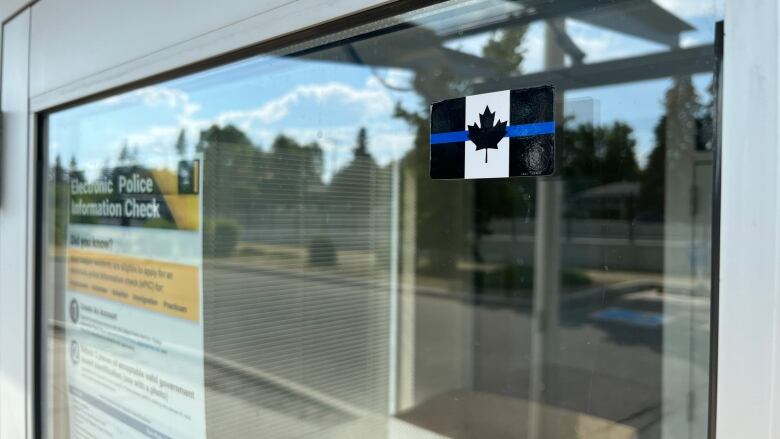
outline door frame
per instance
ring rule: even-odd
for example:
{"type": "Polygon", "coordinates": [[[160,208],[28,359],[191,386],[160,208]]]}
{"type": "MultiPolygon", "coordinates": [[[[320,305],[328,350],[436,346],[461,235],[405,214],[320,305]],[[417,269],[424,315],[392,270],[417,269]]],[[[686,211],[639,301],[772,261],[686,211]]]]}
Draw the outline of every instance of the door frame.
{"type": "Polygon", "coordinates": [[[741,1],[726,0],[725,18],[722,96],[722,123],[719,276],[716,331],[716,365],[712,378],[716,384],[714,416],[714,437],[725,438],[744,437],[769,439],[780,436],[780,423],[774,421],[780,414],[780,351],[776,343],[780,338],[780,284],[777,274],[780,261],[780,216],[778,197],[780,192],[780,69],[778,65],[780,45],[778,30],[780,7],[772,0],[741,1]]]}

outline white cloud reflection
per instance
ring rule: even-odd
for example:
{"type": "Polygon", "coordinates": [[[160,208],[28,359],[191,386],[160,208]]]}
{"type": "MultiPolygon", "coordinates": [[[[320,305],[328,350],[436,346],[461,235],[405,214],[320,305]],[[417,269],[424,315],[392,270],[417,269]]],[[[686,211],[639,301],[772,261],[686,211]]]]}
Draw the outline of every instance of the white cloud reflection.
{"type": "Polygon", "coordinates": [[[101,154],[115,160],[124,144],[150,154],[142,154],[149,165],[167,165],[176,159],[173,146],[183,129],[189,150],[193,151],[202,130],[214,125],[221,126],[234,125],[246,133],[254,143],[267,151],[276,137],[282,133],[302,144],[316,142],[323,148],[325,166],[324,175],[326,180],[352,159],[357,131],[363,125],[369,130],[369,149],[379,164],[384,165],[399,157],[413,145],[414,137],[405,126],[392,116],[395,100],[392,91],[385,86],[406,87],[413,76],[406,72],[392,69],[382,72],[382,80],[370,75],[360,87],[334,81],[298,85],[282,95],[266,100],[259,106],[237,110],[226,110],[209,117],[203,115],[202,105],[184,91],[164,86],[153,86],[106,99],[103,103],[109,105],[127,105],[134,113],[145,107],[165,107],[177,123],[151,126],[141,130],[119,133],[101,154]],[[312,122],[307,127],[307,122],[320,116],[335,119],[335,123],[312,122]]]}
{"type": "Polygon", "coordinates": [[[178,110],[187,115],[191,115],[199,111],[201,107],[200,105],[191,101],[189,96],[186,92],[173,88],[161,85],[151,86],[107,98],[102,102],[107,105],[142,104],[149,107],[155,107],[163,105],[173,110],[178,110]]]}
{"type": "Polygon", "coordinates": [[[248,120],[256,120],[263,123],[269,123],[278,122],[289,116],[291,107],[306,100],[309,105],[313,103],[320,105],[334,103],[359,106],[364,111],[371,115],[386,113],[392,109],[393,102],[389,95],[372,81],[368,81],[365,88],[356,88],[342,83],[332,82],[321,84],[309,84],[296,86],[291,91],[256,108],[245,110],[236,110],[223,112],[213,120],[215,124],[222,126],[232,123],[239,124],[248,120]]]}
{"type": "Polygon", "coordinates": [[[687,19],[699,17],[722,17],[724,14],[724,0],[655,0],[655,3],[671,12],[681,18],[687,19]]]}

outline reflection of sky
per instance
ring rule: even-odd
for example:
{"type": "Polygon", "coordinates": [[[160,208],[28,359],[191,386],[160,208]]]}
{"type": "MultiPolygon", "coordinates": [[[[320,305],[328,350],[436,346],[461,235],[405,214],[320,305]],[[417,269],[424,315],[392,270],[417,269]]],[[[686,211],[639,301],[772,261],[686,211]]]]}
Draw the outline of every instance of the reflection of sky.
{"type": "MultiPolygon", "coordinates": [[[[403,155],[413,145],[415,133],[408,125],[392,116],[396,101],[406,108],[424,110],[427,106],[412,92],[397,91],[385,85],[407,87],[413,75],[410,71],[388,68],[372,68],[352,64],[284,58],[255,57],[251,59],[124,94],[52,115],[49,133],[53,150],[52,157],[59,154],[65,164],[74,154],[82,167],[93,173],[109,161],[115,160],[124,144],[136,149],[144,162],[150,165],[163,165],[175,162],[173,146],[181,129],[185,130],[188,147],[192,151],[201,130],[215,123],[222,126],[233,124],[245,131],[256,145],[267,150],[275,137],[282,132],[302,143],[316,141],[324,150],[326,179],[351,159],[355,136],[361,125],[368,129],[370,153],[383,165],[403,155]]],[[[620,119],[634,127],[640,163],[655,143],[653,129],[663,113],[663,96],[672,81],[666,79],[566,92],[566,101],[589,101],[595,103],[594,121],[606,125],[620,119]]],[[[586,54],[585,62],[595,62],[667,50],[662,46],[569,19],[566,26],[572,38],[586,54]]],[[[721,1],[656,0],[663,5],[697,29],[680,36],[683,47],[711,42],[715,20],[722,15],[721,1]]],[[[526,56],[522,68],[525,73],[542,70],[543,26],[537,23],[530,26],[524,45],[526,56]]],[[[447,47],[478,55],[489,34],[447,42],[447,47]]],[[[697,75],[695,83],[703,102],[710,100],[705,91],[711,75],[697,75]]]]}
{"type": "MultiPolygon", "coordinates": [[[[566,93],[566,102],[586,100],[594,102],[598,110],[591,120],[580,120],[576,121],[610,124],[618,120],[628,123],[632,126],[637,143],[637,153],[640,164],[644,164],[645,159],[655,144],[654,129],[664,112],[663,97],[672,83],[670,79],[655,80],[570,91],[566,93]]],[[[592,63],[606,61],[668,50],[665,46],[590,25],[580,21],[569,19],[566,23],[568,33],[576,44],[586,55],[584,63],[592,63]]],[[[692,26],[694,30],[680,34],[680,45],[684,48],[713,43],[715,23],[723,17],[723,0],[655,0],[655,2],[692,26]]],[[[528,27],[523,46],[525,56],[521,68],[524,73],[543,72],[544,36],[544,24],[536,21],[528,27]]],[[[491,37],[490,33],[449,41],[447,46],[476,55],[481,54],[482,48],[491,37]]],[[[707,90],[712,78],[710,74],[698,74],[693,79],[701,103],[707,103],[712,99],[707,90]]]]}
{"type": "Polygon", "coordinates": [[[387,89],[374,75],[379,75],[384,83],[397,83],[409,79],[403,71],[385,69],[375,72],[365,67],[343,64],[286,59],[274,60],[274,67],[258,73],[258,64],[267,64],[268,60],[261,57],[222,68],[212,72],[141,89],[57,114],[52,115],[50,137],[56,149],[52,155],[60,154],[65,161],[75,154],[81,166],[91,168],[92,173],[107,161],[115,159],[124,144],[138,149],[147,165],[163,165],[175,159],[173,147],[181,129],[184,129],[189,150],[193,151],[200,131],[215,123],[221,126],[232,124],[244,131],[256,145],[267,150],[278,134],[290,135],[300,143],[318,142],[323,149],[326,161],[326,177],[350,160],[357,130],[362,126],[367,127],[369,134],[369,149],[380,164],[386,164],[406,151],[414,140],[405,123],[392,116],[395,103],[400,101],[405,107],[418,108],[420,104],[414,94],[397,92],[387,89]]]}

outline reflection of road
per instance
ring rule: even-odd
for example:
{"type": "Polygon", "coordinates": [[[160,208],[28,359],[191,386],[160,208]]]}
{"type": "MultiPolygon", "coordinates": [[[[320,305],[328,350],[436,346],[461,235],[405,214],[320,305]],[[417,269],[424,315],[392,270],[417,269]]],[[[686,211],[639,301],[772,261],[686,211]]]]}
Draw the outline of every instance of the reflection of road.
{"type": "MultiPolygon", "coordinates": [[[[672,352],[662,352],[663,322],[669,323],[669,317],[663,317],[663,295],[645,290],[613,296],[602,295],[586,300],[564,300],[555,356],[546,362],[544,401],[548,405],[588,414],[633,426],[639,430],[642,438],[660,437],[662,370],[662,355],[676,355],[672,352]]],[[[451,362],[457,362],[457,350],[464,359],[473,356],[473,389],[524,399],[529,397],[531,337],[531,317],[529,304],[501,305],[494,301],[484,305],[474,305],[462,300],[449,300],[440,295],[418,294],[418,313],[426,315],[441,314],[445,308],[450,316],[473,314],[474,323],[472,341],[473,351],[462,350],[463,345],[451,344],[450,356],[441,346],[449,331],[442,319],[428,318],[417,315],[419,345],[439,350],[437,357],[417,360],[425,377],[417,382],[419,392],[425,399],[444,391],[448,383],[442,383],[441,370],[451,362]]],[[[697,319],[706,323],[694,328],[699,337],[707,337],[709,309],[705,300],[697,299],[690,300],[681,296],[679,300],[666,302],[667,315],[675,313],[669,308],[693,309],[697,319]]],[[[707,364],[694,365],[694,370],[706,371],[707,364]]],[[[678,317],[691,318],[683,313],[678,317]]]]}
{"type": "MultiPolygon", "coordinates": [[[[387,285],[381,282],[353,281],[340,277],[301,276],[295,273],[251,268],[241,277],[230,269],[209,271],[210,281],[223,286],[219,293],[212,293],[211,315],[207,317],[207,345],[217,355],[243,361],[265,371],[276,373],[368,410],[383,413],[387,368],[386,342],[388,319],[386,313],[387,285]],[[222,334],[241,334],[242,341],[222,349],[217,339],[222,334]],[[296,345],[310,348],[291,353],[296,345]],[[369,379],[366,374],[375,374],[382,379],[369,379]],[[275,346],[271,351],[260,346],[275,346]]],[[[631,425],[640,430],[642,439],[660,435],[663,325],[654,324],[664,312],[661,295],[639,284],[637,289],[619,294],[588,294],[579,299],[563,301],[557,356],[546,365],[545,404],[631,425]]],[[[476,306],[463,296],[431,294],[420,288],[416,297],[415,384],[416,403],[452,390],[475,390],[528,399],[531,327],[530,306],[492,301],[476,306]]],[[[703,320],[709,313],[706,301],[695,304],[681,295],[677,305],[692,309],[703,320]]],[[[258,393],[253,399],[258,406],[279,409],[279,399],[258,393]]],[[[317,421],[326,421],[326,414],[317,414],[317,421]]],[[[340,423],[344,418],[334,417],[327,422],[340,423]]],[[[706,333],[706,324],[693,329],[706,333]]],[[[305,406],[299,403],[290,403],[289,408],[305,406]]],[[[706,370],[705,364],[696,367],[706,370]]]]}
{"type": "Polygon", "coordinates": [[[345,422],[354,416],[356,411],[387,413],[389,363],[389,283],[382,279],[350,281],[337,272],[302,275],[299,271],[210,261],[205,264],[205,346],[207,354],[257,373],[235,374],[232,369],[206,364],[208,437],[253,437],[261,430],[264,437],[296,437],[345,422]]]}
{"type": "MultiPolygon", "coordinates": [[[[204,293],[206,409],[208,438],[258,437],[297,438],[333,426],[343,424],[366,412],[386,412],[389,358],[386,346],[389,338],[388,282],[351,282],[323,276],[313,277],[280,270],[265,270],[254,267],[220,268],[206,261],[204,293]]],[[[58,328],[52,343],[56,346],[54,375],[57,389],[53,393],[65,421],[68,412],[64,362],[68,359],[63,328],[70,323],[61,320],[53,325],[58,328]]],[[[187,357],[188,353],[169,345],[169,354],[187,357]]],[[[192,367],[201,367],[193,358],[192,367]]],[[[63,422],[62,431],[68,431],[67,424],[63,422]]],[[[57,314],[65,317],[64,309],[57,314]]],[[[64,260],[57,263],[64,268],[64,260]]]]}
{"type": "MultiPolygon", "coordinates": [[[[206,264],[205,287],[207,422],[209,437],[252,437],[262,430],[264,437],[297,437],[349,422],[364,413],[386,413],[389,364],[389,284],[385,281],[350,280],[340,276],[306,275],[274,269],[206,264]]],[[[557,357],[546,364],[545,404],[624,423],[640,429],[642,438],[659,437],[663,325],[632,324],[631,313],[662,313],[661,294],[642,290],[616,295],[590,295],[584,300],[566,300],[561,315],[557,357]]],[[[420,288],[416,297],[415,386],[416,404],[453,390],[474,390],[527,400],[529,394],[531,321],[529,304],[488,301],[477,306],[462,296],[431,294],[420,288]]],[[[705,322],[709,307],[681,297],[666,302],[666,313],[675,306],[691,310],[705,322]]],[[[708,325],[703,323],[693,330],[706,334],[708,325]]],[[[706,370],[704,363],[695,367],[706,370]]]]}
{"type": "MultiPolygon", "coordinates": [[[[629,238],[628,235],[604,236],[596,234],[591,236],[585,235],[561,236],[561,250],[564,266],[587,268],[602,268],[606,265],[615,270],[654,272],[663,272],[662,256],[665,250],[679,253],[686,257],[690,248],[690,240],[675,239],[652,236],[640,236],[629,238]]],[[[516,258],[533,260],[533,250],[536,237],[532,234],[528,235],[516,235],[495,233],[481,237],[480,250],[487,261],[498,261],[516,258]]]]}

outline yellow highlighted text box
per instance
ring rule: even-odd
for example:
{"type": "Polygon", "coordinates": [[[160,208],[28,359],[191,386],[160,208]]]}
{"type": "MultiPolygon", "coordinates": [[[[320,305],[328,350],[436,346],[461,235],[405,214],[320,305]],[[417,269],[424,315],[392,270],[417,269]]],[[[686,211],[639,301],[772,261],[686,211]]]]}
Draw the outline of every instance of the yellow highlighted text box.
{"type": "Polygon", "coordinates": [[[95,295],[111,300],[143,308],[170,316],[197,322],[200,316],[200,279],[198,267],[148,259],[115,255],[69,248],[68,253],[68,290],[95,295]]]}

